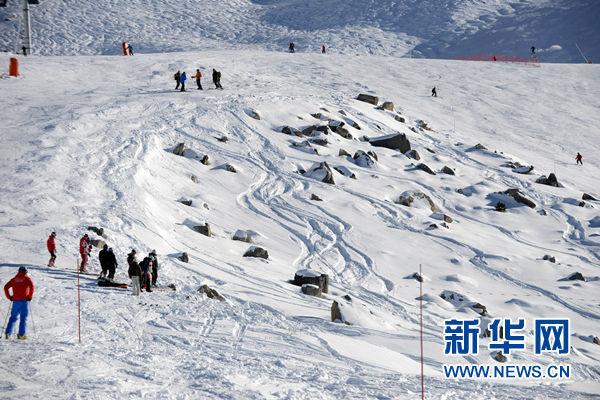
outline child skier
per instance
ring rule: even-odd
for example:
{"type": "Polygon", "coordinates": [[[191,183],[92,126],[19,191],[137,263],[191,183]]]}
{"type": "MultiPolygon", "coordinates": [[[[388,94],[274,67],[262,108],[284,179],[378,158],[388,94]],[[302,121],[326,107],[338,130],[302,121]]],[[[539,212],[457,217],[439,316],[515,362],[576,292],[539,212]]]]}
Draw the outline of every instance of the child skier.
{"type": "Polygon", "coordinates": [[[52,232],[47,240],[47,247],[48,251],[50,254],[50,259],[48,263],[48,267],[53,267],[55,266],[56,254],[56,248],[55,241],[56,233],[52,232]]]}

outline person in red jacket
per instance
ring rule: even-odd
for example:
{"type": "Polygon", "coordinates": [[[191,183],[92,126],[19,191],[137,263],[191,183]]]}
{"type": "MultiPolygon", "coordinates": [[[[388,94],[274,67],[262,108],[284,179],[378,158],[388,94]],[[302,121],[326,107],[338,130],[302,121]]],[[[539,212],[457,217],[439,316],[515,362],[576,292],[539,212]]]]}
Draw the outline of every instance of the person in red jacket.
{"type": "Polygon", "coordinates": [[[583,165],[582,158],[583,158],[581,154],[578,152],[576,156],[576,164],[578,164],[583,165]]]}
{"type": "Polygon", "coordinates": [[[12,301],[11,312],[10,317],[5,332],[5,338],[9,339],[12,334],[13,328],[18,318],[19,320],[19,326],[17,338],[22,340],[27,339],[26,332],[26,324],[29,311],[29,303],[32,299],[34,291],[34,286],[33,282],[27,274],[27,267],[20,266],[17,274],[4,287],[4,291],[6,298],[12,301]],[[9,293],[12,288],[12,295],[9,293]]]}
{"type": "Polygon", "coordinates": [[[47,241],[47,248],[50,254],[50,259],[48,263],[48,267],[53,267],[55,266],[56,254],[56,248],[55,241],[56,233],[52,232],[49,237],[47,241]]]}
{"type": "Polygon", "coordinates": [[[86,232],[80,240],[79,248],[80,256],[81,254],[81,259],[80,272],[87,272],[87,264],[89,256],[91,249],[90,241],[89,237],[86,232]]]}

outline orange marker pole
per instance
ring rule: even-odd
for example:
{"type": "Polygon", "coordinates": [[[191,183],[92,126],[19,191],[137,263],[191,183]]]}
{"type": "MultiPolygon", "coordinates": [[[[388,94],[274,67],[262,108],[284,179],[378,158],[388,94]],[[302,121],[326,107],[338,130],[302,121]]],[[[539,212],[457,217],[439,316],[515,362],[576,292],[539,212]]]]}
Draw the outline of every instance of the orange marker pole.
{"type": "Polygon", "coordinates": [[[17,58],[13,58],[15,57],[11,58],[10,57],[9,70],[9,76],[18,77],[19,73],[19,67],[17,58]]]}

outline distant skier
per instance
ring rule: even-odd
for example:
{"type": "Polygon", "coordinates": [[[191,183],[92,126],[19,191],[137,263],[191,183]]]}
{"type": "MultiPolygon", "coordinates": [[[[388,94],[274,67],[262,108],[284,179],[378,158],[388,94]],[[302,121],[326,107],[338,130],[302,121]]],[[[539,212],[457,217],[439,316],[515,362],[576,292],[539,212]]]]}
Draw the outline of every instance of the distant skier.
{"type": "Polygon", "coordinates": [[[151,254],[150,252],[150,256],[152,259],[152,285],[153,287],[157,286],[158,270],[159,266],[158,265],[157,255],[156,250],[152,250],[151,254]]]}
{"type": "Polygon", "coordinates": [[[88,260],[91,250],[90,239],[86,232],[80,240],[79,246],[79,250],[81,258],[80,272],[84,272],[83,273],[87,272],[87,264],[88,260]]]}
{"type": "Polygon", "coordinates": [[[185,83],[187,79],[187,75],[186,75],[185,71],[180,74],[179,82],[180,80],[181,87],[180,91],[183,92],[185,91],[185,83]]]}
{"type": "Polygon", "coordinates": [[[26,324],[29,311],[29,303],[32,299],[35,287],[32,280],[27,274],[27,268],[24,266],[20,266],[17,274],[4,287],[4,291],[6,298],[12,302],[10,317],[5,332],[5,338],[9,339],[12,334],[13,328],[18,318],[19,320],[19,326],[17,338],[21,340],[27,339],[26,332],[26,324]],[[8,292],[12,288],[12,295],[8,292]]]}
{"type": "Polygon", "coordinates": [[[133,48],[130,43],[129,45],[128,43],[128,52],[130,56],[133,56],[134,54],[133,48]]]}
{"type": "Polygon", "coordinates": [[[295,45],[292,41],[291,43],[290,41],[288,49],[289,53],[295,53],[295,45]]]}
{"type": "Polygon", "coordinates": [[[497,58],[494,54],[493,59],[493,61],[497,61],[497,58]]]}
{"type": "Polygon", "coordinates": [[[579,165],[583,165],[582,158],[583,158],[581,154],[578,152],[576,156],[576,163],[579,165]]]}
{"type": "Polygon", "coordinates": [[[140,296],[140,282],[141,270],[136,258],[136,251],[134,248],[128,255],[127,261],[129,266],[128,271],[128,275],[132,281],[132,294],[136,296],[140,296]]]}
{"type": "Polygon", "coordinates": [[[141,290],[146,289],[147,292],[152,292],[151,287],[152,278],[151,274],[152,268],[152,259],[150,256],[146,256],[139,265],[141,270],[141,290]]]}
{"type": "Polygon", "coordinates": [[[176,82],[176,86],[175,90],[178,90],[180,86],[180,76],[181,74],[179,70],[174,74],[174,79],[176,82]]]}
{"type": "Polygon", "coordinates": [[[104,244],[103,248],[99,253],[99,260],[101,268],[101,270],[100,277],[105,278],[107,277],[108,271],[108,245],[104,244]]]}
{"type": "Polygon", "coordinates": [[[437,97],[437,92],[436,87],[433,87],[431,91],[431,96],[433,97],[437,97]]]}
{"type": "Polygon", "coordinates": [[[114,278],[115,272],[118,265],[115,254],[114,253],[112,248],[108,248],[107,258],[106,258],[108,273],[108,280],[112,281],[114,278]]]}
{"type": "Polygon", "coordinates": [[[203,90],[201,83],[202,74],[201,73],[199,69],[197,69],[195,75],[194,75],[198,88],[198,90],[203,90]]]}
{"type": "Polygon", "coordinates": [[[223,88],[221,84],[221,72],[214,69],[213,70],[212,75],[213,83],[215,84],[216,88],[216,89],[220,89],[222,90],[223,88]]]}
{"type": "Polygon", "coordinates": [[[531,55],[533,58],[536,54],[536,50],[535,46],[532,46],[530,50],[531,50],[531,55]]]}
{"type": "Polygon", "coordinates": [[[324,54],[326,53],[326,48],[324,44],[321,46],[321,53],[324,54]]]}
{"type": "Polygon", "coordinates": [[[48,263],[48,267],[53,267],[55,266],[56,254],[56,246],[55,241],[56,233],[52,232],[47,240],[47,247],[48,251],[50,254],[50,259],[48,263]]]}

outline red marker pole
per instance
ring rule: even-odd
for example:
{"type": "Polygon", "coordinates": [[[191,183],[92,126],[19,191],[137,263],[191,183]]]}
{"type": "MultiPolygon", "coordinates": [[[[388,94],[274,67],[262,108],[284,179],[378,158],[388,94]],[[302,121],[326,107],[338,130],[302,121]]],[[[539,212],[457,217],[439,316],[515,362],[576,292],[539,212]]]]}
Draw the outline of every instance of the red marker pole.
{"type": "Polygon", "coordinates": [[[420,263],[419,270],[419,274],[421,278],[420,281],[420,298],[419,296],[420,302],[420,342],[421,374],[421,388],[422,400],[426,399],[425,398],[424,393],[424,367],[423,344],[423,289],[422,291],[423,283],[422,267],[420,263]]]}
{"type": "Polygon", "coordinates": [[[77,320],[78,328],[78,340],[80,344],[81,342],[81,328],[80,324],[81,320],[80,301],[80,272],[79,259],[77,259],[77,298],[78,316],[77,320]]]}

